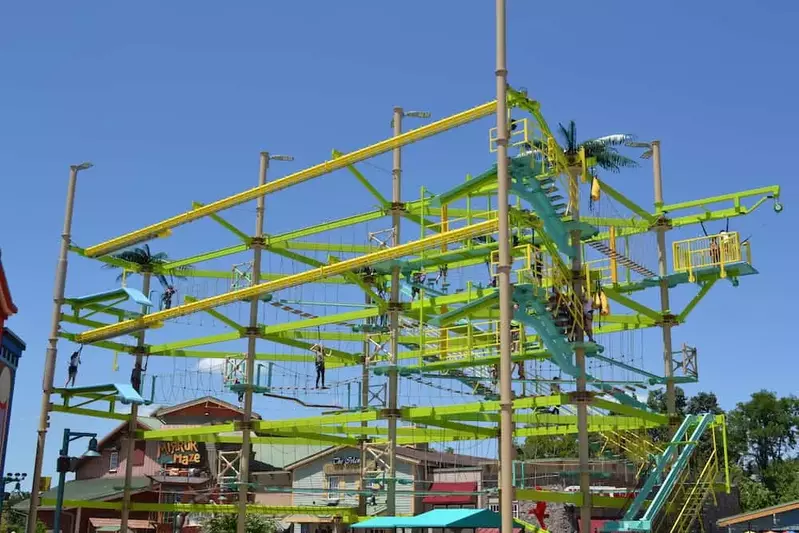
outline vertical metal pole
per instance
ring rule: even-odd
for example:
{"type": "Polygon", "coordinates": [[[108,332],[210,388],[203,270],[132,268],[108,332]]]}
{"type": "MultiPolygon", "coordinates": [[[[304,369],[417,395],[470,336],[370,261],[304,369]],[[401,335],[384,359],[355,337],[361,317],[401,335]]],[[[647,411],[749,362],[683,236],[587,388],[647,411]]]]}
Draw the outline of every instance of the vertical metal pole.
{"type": "MultiPolygon", "coordinates": [[[[391,276],[390,299],[390,357],[388,374],[389,378],[388,397],[388,412],[389,466],[387,493],[386,516],[394,516],[396,508],[396,464],[398,376],[397,367],[398,360],[399,314],[399,291],[400,275],[399,266],[393,266],[391,276]]],[[[392,187],[392,213],[393,245],[400,245],[400,226],[402,206],[401,201],[401,148],[397,147],[393,149],[392,187]]],[[[393,111],[393,136],[399,136],[402,131],[403,108],[395,107],[393,111]]]]}
{"type": "MultiPolygon", "coordinates": [[[[253,394],[253,384],[256,348],[258,333],[258,311],[259,297],[253,297],[250,301],[250,313],[247,331],[248,339],[247,357],[245,370],[246,376],[246,385],[244,399],[244,413],[242,425],[242,445],[240,463],[240,473],[238,503],[237,533],[246,533],[246,507],[248,499],[251,446],[251,429],[253,394]]],[[[265,206],[265,195],[257,198],[255,235],[251,245],[253,253],[252,286],[260,283],[262,249],[264,244],[263,237],[265,206]]],[[[269,152],[260,152],[259,185],[264,185],[266,181],[269,162],[269,152]]]]}
{"type": "Polygon", "coordinates": [[[57,345],[61,314],[61,308],[63,303],[68,262],[68,253],[71,240],[71,230],[77,175],[80,169],[78,165],[72,165],[70,171],[67,191],[66,204],[59,255],[56,272],[50,330],[48,339],[42,388],[43,391],[32,480],[32,485],[27,528],[27,533],[36,533],[37,515],[39,500],[39,488],[40,484],[47,429],[49,425],[50,398],[52,393],[57,353],[57,345]]]}
{"type": "MultiPolygon", "coordinates": [[[[123,487],[123,495],[121,513],[121,520],[120,531],[127,532],[128,530],[129,511],[131,498],[131,486],[133,471],[133,459],[135,444],[135,435],[137,428],[138,408],[138,404],[132,404],[126,439],[127,445],[126,452],[125,475],[123,487]]],[[[144,347],[146,328],[137,333],[136,355],[135,358],[134,369],[142,369],[144,347]]],[[[143,278],[142,287],[143,294],[150,294],[151,272],[146,271],[142,273],[143,278]]],[[[141,310],[142,314],[146,314],[148,310],[147,306],[142,305],[141,310]]],[[[141,383],[141,377],[139,373],[139,383],[141,383]]]]}
{"type": "MultiPolygon", "coordinates": [[[[672,417],[676,414],[676,390],[673,378],[672,357],[673,348],[672,341],[672,331],[673,324],[670,309],[670,302],[668,282],[666,277],[668,273],[665,232],[670,228],[665,215],[661,215],[655,228],[657,240],[658,260],[660,283],[661,310],[663,315],[662,332],[664,351],[663,356],[666,381],[666,403],[668,415],[672,417]]],[[[662,173],[661,161],[660,142],[656,140],[651,142],[653,165],[655,206],[658,210],[663,206],[662,173]]]]}
{"type": "MultiPolygon", "coordinates": [[[[66,471],[59,472],[57,494],[55,509],[54,513],[53,528],[53,533],[60,533],[60,526],[64,495],[64,487],[66,475],[66,471]]],[[[66,427],[63,435],[62,446],[60,453],[60,457],[68,457],[68,453],[70,434],[70,430],[66,427]]]]}
{"type": "MultiPolygon", "coordinates": [[[[362,379],[360,391],[360,410],[367,411],[369,407],[369,380],[370,376],[369,371],[370,342],[368,334],[364,334],[362,368],[362,379]]],[[[358,511],[360,516],[366,516],[367,512],[366,485],[366,466],[368,458],[367,453],[366,435],[362,433],[360,447],[360,492],[358,498],[358,511]]],[[[365,302],[368,306],[373,303],[370,296],[367,292],[365,295],[365,302]]],[[[365,421],[361,421],[361,426],[365,428],[369,424],[365,421]]],[[[379,322],[380,318],[378,316],[374,322],[379,322]]]]}
{"type": "MultiPolygon", "coordinates": [[[[579,485],[583,500],[580,510],[581,530],[584,533],[590,532],[592,502],[590,488],[589,442],[587,406],[589,401],[587,392],[585,348],[579,347],[574,350],[578,374],[576,378],[578,429],[579,485]]],[[[581,260],[581,231],[578,229],[571,232],[571,244],[574,250],[574,255],[572,261],[572,288],[578,308],[574,310],[577,315],[584,314],[582,302],[583,294],[583,276],[581,260]]],[[[579,171],[571,166],[569,170],[569,199],[571,207],[571,216],[576,226],[580,219],[579,171]]],[[[578,321],[575,325],[575,339],[581,343],[585,339],[583,330],[578,321]]]]}
{"type": "Polygon", "coordinates": [[[500,499],[501,533],[513,533],[513,503],[514,499],[513,476],[513,462],[514,458],[512,412],[512,366],[510,344],[510,333],[512,309],[510,276],[511,262],[509,222],[509,187],[510,183],[508,153],[507,92],[506,41],[506,0],[496,0],[496,89],[497,109],[496,113],[497,131],[497,175],[498,181],[497,204],[499,221],[498,248],[499,254],[497,272],[498,279],[500,314],[499,326],[500,352],[500,445],[499,449],[500,463],[500,499]]]}

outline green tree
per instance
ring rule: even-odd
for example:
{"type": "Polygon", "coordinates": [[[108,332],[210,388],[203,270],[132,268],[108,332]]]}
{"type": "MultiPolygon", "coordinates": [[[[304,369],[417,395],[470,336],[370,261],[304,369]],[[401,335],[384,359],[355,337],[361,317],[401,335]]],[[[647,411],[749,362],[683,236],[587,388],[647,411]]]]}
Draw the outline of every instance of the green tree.
{"type": "MultiPolygon", "coordinates": [[[[237,525],[237,515],[230,513],[221,513],[213,515],[203,522],[203,531],[206,533],[235,533],[237,525]]],[[[275,533],[277,530],[277,526],[274,520],[265,517],[261,515],[246,514],[246,533],[275,533]]]]}
{"type": "Polygon", "coordinates": [[[700,392],[688,399],[685,408],[685,414],[698,414],[709,413],[719,415],[724,414],[724,410],[719,406],[717,396],[713,393],[700,392]]]}
{"type": "Polygon", "coordinates": [[[789,494],[794,494],[798,472],[795,459],[795,454],[799,437],[799,399],[793,396],[778,398],[774,392],[764,390],[752,394],[750,401],[738,403],[735,409],[730,412],[728,418],[729,447],[731,460],[737,463],[748,478],[761,483],[774,495],[777,503],[783,502],[789,494]]]}
{"type": "Polygon", "coordinates": [[[584,148],[586,158],[595,158],[597,167],[614,172],[619,172],[623,168],[637,167],[638,163],[634,160],[619,153],[616,147],[627,144],[634,136],[627,134],[614,134],[578,142],[575,121],[569,121],[568,125],[558,124],[565,155],[572,161],[579,154],[580,148],[584,148]]]}
{"type": "MultiPolygon", "coordinates": [[[[143,273],[147,272],[155,274],[164,289],[164,294],[162,297],[162,307],[167,307],[171,306],[171,295],[174,291],[172,285],[167,279],[165,275],[159,271],[159,267],[169,263],[168,255],[164,252],[160,252],[153,254],[150,249],[149,245],[145,244],[141,247],[136,247],[113,255],[114,258],[137,266],[139,271],[143,273]]],[[[171,278],[185,279],[185,274],[191,271],[191,267],[185,266],[178,267],[170,271],[171,278]]],[[[130,272],[117,264],[105,264],[106,268],[116,269],[123,268],[123,272],[116,278],[119,282],[130,272]]]]}

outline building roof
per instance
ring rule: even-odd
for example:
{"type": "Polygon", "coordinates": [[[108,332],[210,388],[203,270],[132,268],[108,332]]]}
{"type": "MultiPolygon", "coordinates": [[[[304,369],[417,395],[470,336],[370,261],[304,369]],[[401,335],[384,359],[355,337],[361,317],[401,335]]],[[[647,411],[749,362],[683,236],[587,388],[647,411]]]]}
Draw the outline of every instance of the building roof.
{"type": "Polygon", "coordinates": [[[422,463],[453,466],[479,466],[487,464],[496,464],[498,461],[494,459],[445,452],[437,450],[426,450],[409,447],[397,447],[397,455],[422,463]]]}
{"type": "MultiPolygon", "coordinates": [[[[111,500],[121,497],[123,492],[124,478],[99,478],[83,480],[75,480],[68,482],[64,485],[64,500],[77,500],[100,501],[111,500]]],[[[132,477],[131,482],[131,488],[133,493],[141,492],[150,488],[151,482],[148,477],[132,477]]],[[[56,499],[57,487],[54,487],[40,495],[40,499],[56,499]]],[[[29,499],[15,504],[14,509],[27,510],[29,506],[29,499]]],[[[41,506],[41,509],[54,509],[52,505],[41,506]]]]}
{"type": "MultiPolygon", "coordinates": [[[[225,409],[244,414],[244,410],[235,405],[211,396],[205,396],[200,398],[172,406],[162,407],[157,410],[151,415],[155,417],[162,417],[168,415],[173,415],[181,410],[191,407],[208,403],[215,404],[225,409]]],[[[252,415],[254,419],[261,419],[260,415],[253,412],[252,415]]]]}
{"type": "MultiPolygon", "coordinates": [[[[163,424],[159,419],[151,417],[139,416],[137,419],[138,426],[142,429],[147,430],[154,430],[161,429],[163,424]]],[[[115,436],[123,430],[126,430],[128,426],[128,422],[126,421],[120,424],[110,432],[103,437],[98,443],[98,449],[102,449],[104,445],[112,441],[115,436]]]]}
{"type": "Polygon", "coordinates": [[[478,484],[475,480],[465,482],[433,482],[429,490],[430,493],[423,498],[422,503],[440,505],[462,505],[475,503],[477,494],[478,484]]]}
{"type": "Polygon", "coordinates": [[[329,445],[311,445],[279,446],[260,444],[253,444],[252,447],[255,454],[255,459],[260,462],[278,469],[284,469],[288,470],[297,463],[303,462],[307,459],[313,457],[322,456],[324,451],[336,449],[329,445]]]}
{"type": "Polygon", "coordinates": [[[2,264],[2,260],[0,260],[0,315],[8,317],[19,312],[13,301],[4,269],[2,264]]]}
{"type": "Polygon", "coordinates": [[[735,515],[717,520],[718,527],[726,527],[742,523],[750,522],[758,519],[799,510],[799,500],[794,501],[773,506],[735,515]]]}
{"type": "MultiPolygon", "coordinates": [[[[420,464],[427,466],[443,466],[456,467],[460,466],[471,467],[487,464],[496,464],[497,460],[431,450],[421,450],[416,448],[401,446],[396,449],[397,458],[407,463],[420,464]]],[[[293,470],[334,452],[353,447],[348,445],[341,446],[320,446],[316,453],[309,453],[293,462],[283,466],[287,470],[293,470]]],[[[311,446],[300,446],[300,450],[314,448],[311,446]]]]}

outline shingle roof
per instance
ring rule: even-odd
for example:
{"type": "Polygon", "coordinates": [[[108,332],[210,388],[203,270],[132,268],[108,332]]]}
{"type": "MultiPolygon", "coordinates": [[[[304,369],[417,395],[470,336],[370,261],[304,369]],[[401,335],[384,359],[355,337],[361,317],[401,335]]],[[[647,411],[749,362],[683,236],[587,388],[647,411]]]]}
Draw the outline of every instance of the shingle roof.
{"type": "Polygon", "coordinates": [[[295,446],[253,445],[252,447],[255,454],[255,459],[260,462],[278,469],[282,469],[287,466],[317,454],[325,450],[334,448],[333,446],[327,445],[299,445],[295,446]]]}
{"type": "Polygon", "coordinates": [[[463,466],[478,466],[486,464],[493,464],[497,463],[497,459],[486,458],[445,452],[431,449],[425,450],[408,447],[397,447],[397,455],[401,456],[424,463],[434,463],[440,465],[463,466]]]}
{"type": "MultiPolygon", "coordinates": [[[[68,482],[64,485],[64,500],[97,500],[102,501],[121,497],[123,492],[124,478],[99,478],[83,480],[75,480],[68,482]]],[[[134,493],[149,488],[152,482],[146,477],[132,477],[131,482],[131,488],[134,493]]],[[[40,499],[56,499],[57,487],[53,487],[40,495],[40,499]]],[[[16,504],[13,508],[21,510],[27,510],[29,506],[29,500],[25,500],[16,504]]],[[[42,506],[41,509],[53,509],[53,506],[42,506]]]]}

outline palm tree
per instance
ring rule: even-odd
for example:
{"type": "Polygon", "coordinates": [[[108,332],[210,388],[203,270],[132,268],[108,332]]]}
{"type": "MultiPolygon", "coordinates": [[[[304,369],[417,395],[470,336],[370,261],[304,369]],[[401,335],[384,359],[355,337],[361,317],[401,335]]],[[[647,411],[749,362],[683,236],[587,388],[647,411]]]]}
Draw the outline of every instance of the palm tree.
{"type": "MultiPolygon", "coordinates": [[[[172,284],[168,281],[165,275],[160,272],[156,272],[159,266],[167,264],[169,261],[168,256],[165,252],[151,253],[149,245],[145,244],[143,246],[123,251],[113,255],[114,258],[138,266],[138,272],[147,272],[155,274],[162,286],[164,291],[161,297],[161,307],[165,309],[170,309],[172,302],[172,298],[176,291],[172,284]]],[[[184,274],[192,269],[189,267],[179,267],[172,270],[170,274],[171,278],[185,279],[184,274]]],[[[119,282],[126,277],[128,271],[122,267],[124,271],[116,278],[119,282]]],[[[106,264],[105,268],[120,268],[120,266],[113,264],[106,264]]]]}
{"type": "Polygon", "coordinates": [[[614,134],[587,140],[579,144],[577,140],[575,121],[569,121],[568,127],[558,123],[560,133],[564,147],[564,152],[570,161],[574,161],[582,147],[585,151],[585,158],[595,158],[597,167],[617,173],[623,168],[633,168],[639,166],[636,161],[619,153],[616,146],[624,145],[632,140],[633,136],[629,134],[614,134]]]}

